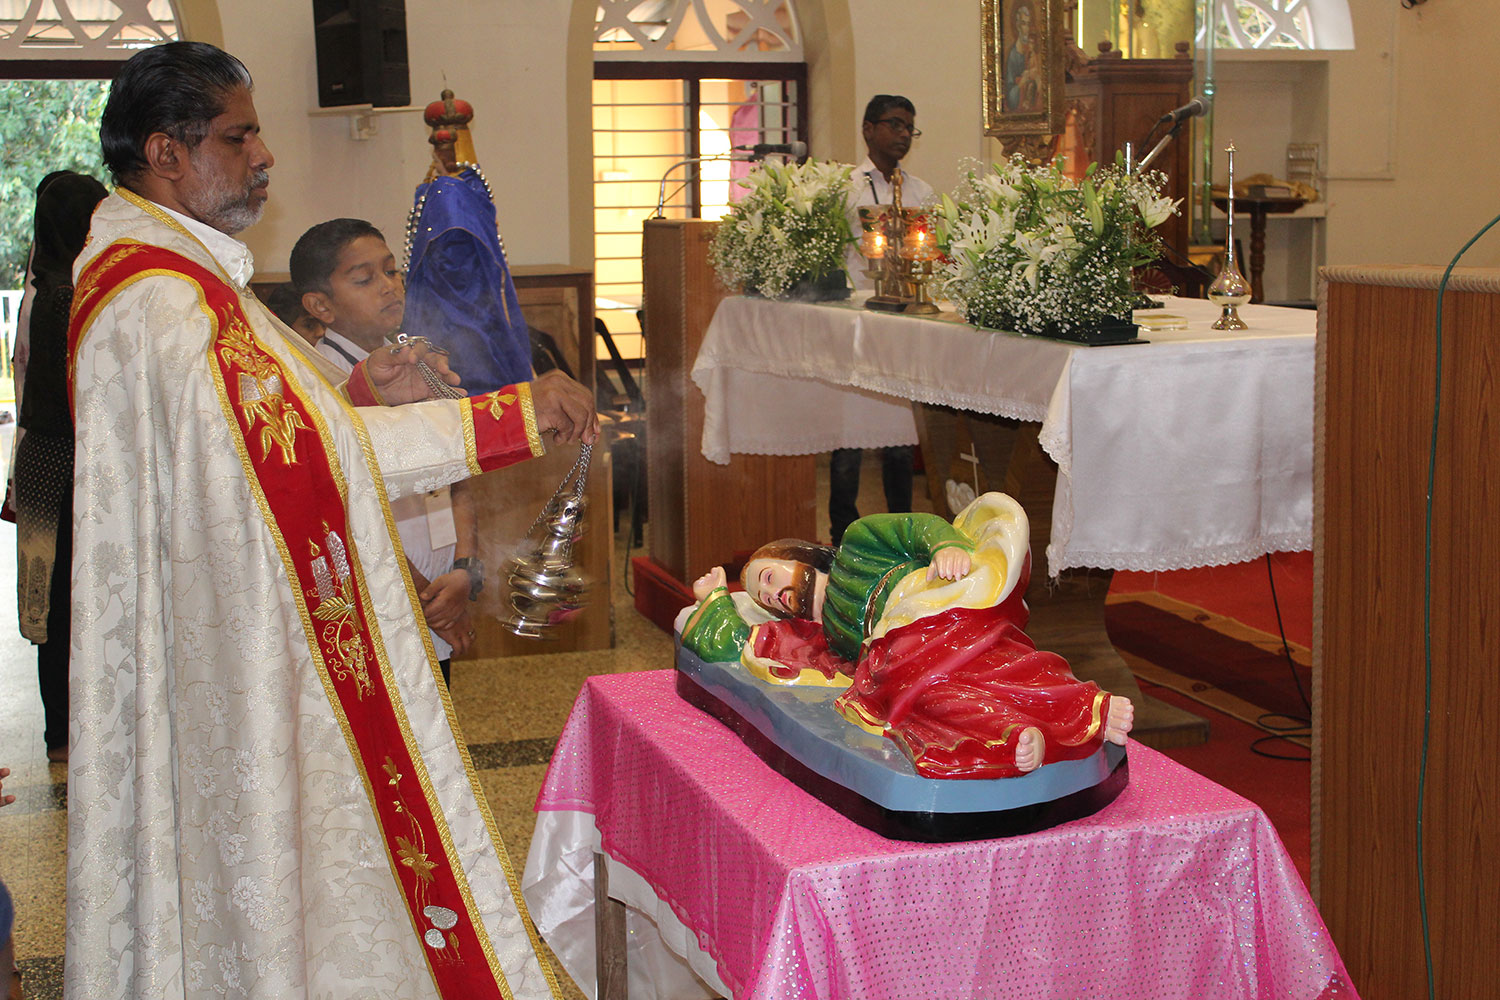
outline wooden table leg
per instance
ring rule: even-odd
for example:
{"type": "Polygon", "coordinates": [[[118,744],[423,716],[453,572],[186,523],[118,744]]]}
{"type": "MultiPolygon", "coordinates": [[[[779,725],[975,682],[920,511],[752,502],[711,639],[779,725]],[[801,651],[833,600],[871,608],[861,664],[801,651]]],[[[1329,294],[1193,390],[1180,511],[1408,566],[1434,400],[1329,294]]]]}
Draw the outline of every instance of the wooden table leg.
{"type": "Polygon", "coordinates": [[[608,895],[608,869],[606,856],[596,851],[594,860],[596,959],[596,997],[600,1000],[628,1000],[626,937],[626,905],[608,895]]]}
{"type": "Polygon", "coordinates": [[[1249,278],[1252,290],[1251,303],[1259,303],[1264,300],[1263,277],[1265,260],[1267,209],[1265,205],[1253,204],[1250,212],[1251,236],[1249,265],[1250,269],[1249,278]]]}

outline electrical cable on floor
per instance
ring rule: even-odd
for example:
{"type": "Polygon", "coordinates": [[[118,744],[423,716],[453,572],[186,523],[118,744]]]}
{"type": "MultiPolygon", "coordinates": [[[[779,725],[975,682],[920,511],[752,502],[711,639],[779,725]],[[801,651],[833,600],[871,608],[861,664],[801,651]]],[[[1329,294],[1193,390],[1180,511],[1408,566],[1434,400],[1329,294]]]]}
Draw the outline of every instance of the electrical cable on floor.
{"type": "Polygon", "coordinates": [[[1445,270],[1438,286],[1436,304],[1434,401],[1430,440],[1428,479],[1425,512],[1424,565],[1424,703],[1416,818],[1416,840],[1418,891],[1429,1000],[1435,1000],[1436,996],[1425,874],[1425,845],[1423,819],[1430,740],[1432,699],[1432,626],[1433,502],[1442,396],[1443,324],[1443,304],[1447,286],[1453,270],[1466,251],[1500,221],[1498,215],[1485,225],[1459,250],[1445,270]]]}
{"type": "Polygon", "coordinates": [[[1267,553],[1265,557],[1270,593],[1278,627],[1283,653],[1300,698],[1309,715],[1305,717],[1281,713],[1264,713],[1257,718],[1257,726],[1273,734],[1253,740],[1249,748],[1254,754],[1272,759],[1297,762],[1311,762],[1311,755],[1294,755],[1275,753],[1261,748],[1263,744],[1281,741],[1291,742],[1292,737],[1311,737],[1311,702],[1303,686],[1290,649],[1276,591],[1272,567],[1271,554],[1267,553]],[[1289,726],[1282,726],[1271,723],[1276,719],[1285,719],[1293,724],[1289,726]]]}
{"type": "Polygon", "coordinates": [[[637,462],[631,472],[632,481],[630,491],[630,499],[628,513],[627,534],[624,558],[624,588],[628,596],[634,598],[633,581],[633,565],[630,555],[635,543],[637,506],[638,500],[640,469],[641,462],[637,462]]]}

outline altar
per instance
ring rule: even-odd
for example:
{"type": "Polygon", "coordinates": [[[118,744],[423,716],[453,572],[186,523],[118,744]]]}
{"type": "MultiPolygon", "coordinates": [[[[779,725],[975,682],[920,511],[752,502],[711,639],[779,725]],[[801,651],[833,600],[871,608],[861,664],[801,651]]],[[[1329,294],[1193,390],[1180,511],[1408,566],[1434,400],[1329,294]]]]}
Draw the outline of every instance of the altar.
{"type": "MultiPolygon", "coordinates": [[[[1206,300],[1172,299],[1158,312],[1182,317],[1185,330],[1142,330],[1142,342],[1101,348],[970,327],[956,317],[916,318],[863,310],[859,302],[811,305],[732,296],[719,304],[690,372],[705,401],[701,452],[711,463],[728,464],[733,455],[803,455],[849,448],[917,443],[910,400],[1039,424],[1037,440],[1057,469],[1045,563],[1049,576],[1074,568],[1152,571],[1242,562],[1271,552],[1307,550],[1311,545],[1315,312],[1263,306],[1241,307],[1248,331],[1220,332],[1209,329],[1219,310],[1206,300]]],[[[786,533],[768,524],[767,539],[786,533]]]]}
{"type": "MultiPolygon", "coordinates": [[[[595,993],[595,851],[614,897],[632,904],[632,996],[718,996],[775,1000],[795,997],[986,998],[1075,997],[1314,1000],[1356,996],[1314,905],[1270,823],[1257,806],[1139,744],[1130,745],[1131,783],[1116,800],[1092,816],[1023,837],[932,845],[887,840],[846,819],[768,768],[727,728],[675,695],[671,670],[589,678],[575,703],[537,800],[537,823],[522,887],[539,930],[584,992],[604,998],[623,996],[619,980],[595,993]],[[675,973],[683,985],[663,995],[649,990],[675,973]]],[[[618,955],[605,954],[606,968],[618,972],[618,955]]]]}

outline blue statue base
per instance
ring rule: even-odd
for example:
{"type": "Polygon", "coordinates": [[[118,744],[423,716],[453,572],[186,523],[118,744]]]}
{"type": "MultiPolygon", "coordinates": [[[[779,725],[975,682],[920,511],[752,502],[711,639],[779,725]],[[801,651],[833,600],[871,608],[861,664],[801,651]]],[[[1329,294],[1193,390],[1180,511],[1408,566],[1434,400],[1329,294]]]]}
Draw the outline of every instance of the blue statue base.
{"type": "Polygon", "coordinates": [[[1128,761],[1124,747],[1108,743],[1088,758],[1045,765],[1026,775],[1000,779],[931,779],[919,775],[895,743],[848,724],[832,706],[841,689],[775,685],[751,676],[737,663],[709,663],[678,645],[676,689],[682,698],[728,725],[765,763],[847,818],[890,839],[929,842],[987,839],[1034,832],[1098,812],[1128,785],[1128,761]]]}

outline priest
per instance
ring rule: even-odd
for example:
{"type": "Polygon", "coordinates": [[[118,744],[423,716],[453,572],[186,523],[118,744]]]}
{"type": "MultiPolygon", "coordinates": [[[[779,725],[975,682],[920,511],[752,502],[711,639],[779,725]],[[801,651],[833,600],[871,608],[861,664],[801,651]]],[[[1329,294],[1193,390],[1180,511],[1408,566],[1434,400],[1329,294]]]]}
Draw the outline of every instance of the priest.
{"type": "Polygon", "coordinates": [[[388,501],[542,453],[547,432],[559,443],[594,440],[598,426],[588,391],[561,376],[513,385],[479,397],[387,406],[426,397],[419,359],[453,383],[441,358],[414,347],[376,351],[344,383],[331,379],[303,340],[275,319],[247,289],[254,263],[235,235],[262,214],[273,158],[261,136],[246,68],[208,44],[179,42],[144,50],[122,66],[105,109],[100,138],[119,190],[100,205],[78,266],[69,344],[77,432],[66,993],[69,998],[307,997],[344,996],[535,998],[558,995],[452,713],[394,535],[388,501]]]}

